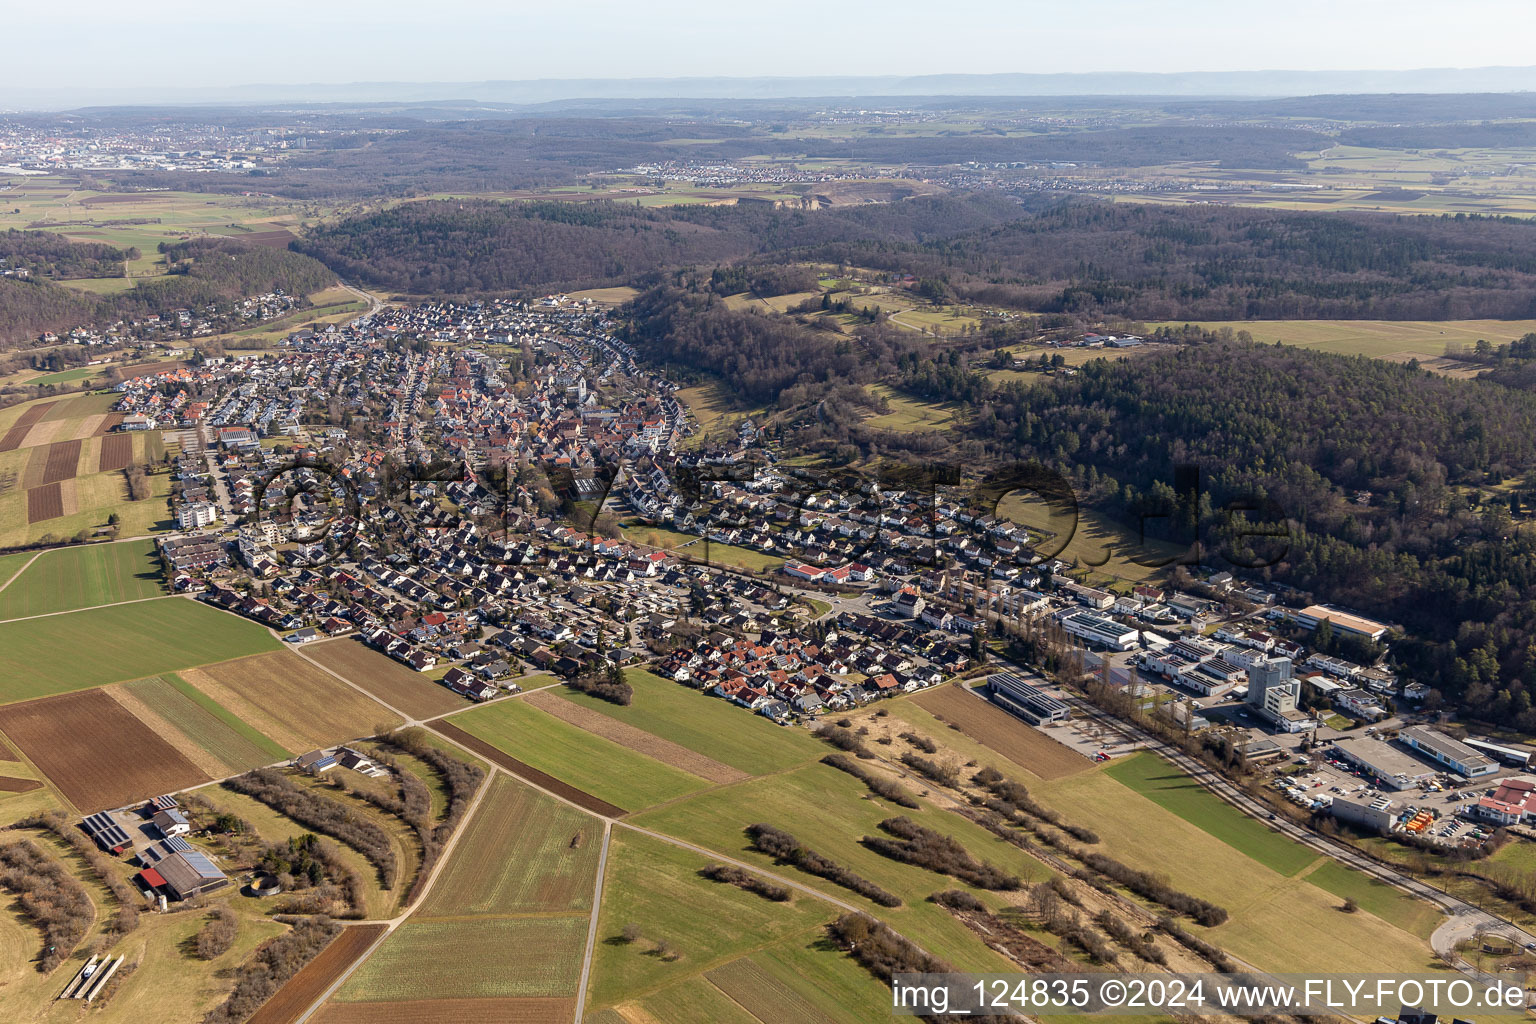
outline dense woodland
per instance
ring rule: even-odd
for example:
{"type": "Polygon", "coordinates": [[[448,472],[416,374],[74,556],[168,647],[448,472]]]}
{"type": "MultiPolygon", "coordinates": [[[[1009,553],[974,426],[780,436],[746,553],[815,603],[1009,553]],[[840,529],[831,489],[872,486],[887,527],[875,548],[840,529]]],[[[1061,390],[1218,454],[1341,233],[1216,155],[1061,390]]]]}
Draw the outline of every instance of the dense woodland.
{"type": "MultiPolygon", "coordinates": [[[[337,279],[335,273],[309,257],[285,250],[251,245],[234,240],[205,238],[165,246],[170,272],[164,276],[142,279],[132,289],[105,295],[83,293],[42,278],[0,278],[0,345],[18,346],[33,341],[44,331],[62,332],[78,326],[104,326],[116,321],[233,301],[278,290],[301,297],[330,286],[337,279]]],[[[79,257],[68,254],[78,243],[57,244],[57,236],[47,232],[13,232],[10,241],[22,261],[33,259],[36,252],[62,266],[81,267],[101,245],[79,244],[88,254],[79,257]]]]}
{"type": "Polygon", "coordinates": [[[981,195],[958,198],[921,198],[900,203],[811,211],[752,206],[646,208],[611,202],[526,202],[520,203],[433,201],[410,204],[320,227],[292,245],[294,249],[319,259],[347,278],[378,287],[415,294],[540,293],[642,279],[664,268],[731,261],[755,253],[782,251],[837,241],[917,243],[1004,221],[1019,214],[1017,204],[1000,196],[981,195]]]}
{"type": "Polygon", "coordinates": [[[120,276],[124,274],[124,261],[138,257],[137,249],[121,249],[107,244],[70,242],[54,232],[38,232],[9,229],[0,235],[0,265],[12,269],[25,269],[31,276],[55,279],[69,279],[120,276]]]}

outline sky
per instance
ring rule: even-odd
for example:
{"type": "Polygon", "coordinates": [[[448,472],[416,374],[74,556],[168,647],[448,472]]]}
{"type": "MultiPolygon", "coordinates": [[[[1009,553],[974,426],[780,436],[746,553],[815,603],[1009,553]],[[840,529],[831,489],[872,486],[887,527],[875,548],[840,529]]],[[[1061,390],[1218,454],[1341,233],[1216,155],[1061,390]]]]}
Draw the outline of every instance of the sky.
{"type": "Polygon", "coordinates": [[[71,0],[67,4],[11,3],[0,9],[0,32],[9,40],[0,67],[0,108],[10,94],[67,86],[105,92],[116,87],[196,89],[264,83],[437,82],[544,79],[727,76],[893,75],[1024,72],[1404,69],[1536,65],[1536,4],[1528,0],[1264,0],[926,0],[780,0],[751,3],[728,0],[631,0],[593,3],[568,0],[219,0],[152,6],[113,0],[71,0]]]}

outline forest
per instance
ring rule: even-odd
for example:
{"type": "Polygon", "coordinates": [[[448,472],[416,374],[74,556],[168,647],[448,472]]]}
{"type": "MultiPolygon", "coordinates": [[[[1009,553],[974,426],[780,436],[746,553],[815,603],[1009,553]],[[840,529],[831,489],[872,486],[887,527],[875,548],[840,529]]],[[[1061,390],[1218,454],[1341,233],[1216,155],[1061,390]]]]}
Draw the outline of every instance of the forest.
{"type": "MultiPolygon", "coordinates": [[[[167,275],[139,280],[132,289],[105,295],[86,294],[41,278],[0,277],[0,346],[19,346],[35,340],[44,331],[62,332],[78,326],[101,326],[114,321],[170,312],[179,308],[198,308],[279,290],[300,297],[327,288],[337,276],[324,265],[302,254],[230,240],[209,238],[177,243],[163,247],[170,269],[167,275]]],[[[90,251],[104,248],[93,244],[57,243],[57,236],[44,232],[16,232],[22,240],[11,239],[20,259],[33,259],[32,253],[42,253],[57,265],[79,267],[93,256],[73,256],[68,250],[77,247],[90,251]]]]}
{"type": "Polygon", "coordinates": [[[291,247],[323,262],[345,278],[376,287],[414,294],[542,293],[645,279],[666,268],[726,262],[756,253],[789,250],[836,241],[921,242],[995,224],[1019,215],[1017,203],[999,195],[979,195],[954,198],[921,198],[898,203],[809,211],[752,206],[645,208],[606,201],[575,203],[547,202],[423,201],[319,227],[291,247]]]}

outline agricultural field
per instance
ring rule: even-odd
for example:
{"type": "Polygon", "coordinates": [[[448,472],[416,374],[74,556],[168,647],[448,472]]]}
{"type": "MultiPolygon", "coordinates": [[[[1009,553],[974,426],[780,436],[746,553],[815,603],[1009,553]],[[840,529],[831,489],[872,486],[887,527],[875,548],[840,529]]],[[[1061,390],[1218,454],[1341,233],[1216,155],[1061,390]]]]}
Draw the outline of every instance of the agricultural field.
{"type": "Polygon", "coordinates": [[[700,791],[710,785],[702,779],[556,719],[521,700],[509,700],[477,708],[452,719],[455,726],[491,744],[536,769],[549,774],[593,796],[632,811],[700,791]]]}
{"type": "MultiPolygon", "coordinates": [[[[1278,341],[1284,344],[1349,355],[1357,354],[1399,363],[1415,357],[1423,363],[1444,357],[1448,346],[1471,350],[1478,340],[1484,339],[1495,345],[1507,343],[1536,330],[1536,320],[1451,320],[1445,321],[1296,320],[1292,321],[1251,321],[1199,322],[1199,326],[1212,330],[1229,327],[1234,331],[1248,331],[1256,342],[1272,344],[1278,341]]],[[[1183,325],[1169,322],[1147,324],[1148,328],[1183,325]]]]}
{"type": "Polygon", "coordinates": [[[561,916],[477,917],[442,920],[413,916],[388,937],[335,994],[335,1002],[384,1003],[411,1000],[546,997],[574,997],[588,925],[587,913],[561,916]]]}
{"type": "Polygon", "coordinates": [[[403,720],[375,701],[289,651],[281,650],[180,671],[180,678],[284,748],[298,752],[375,734],[402,724],[403,720]]]}
{"type": "Polygon", "coordinates": [[[603,834],[602,822],[499,773],[488,780],[489,789],[418,914],[424,918],[590,910],[603,834]]]}
{"type": "MultiPolygon", "coordinates": [[[[1192,812],[1198,823],[1160,804],[1103,769],[1030,786],[1035,798],[1073,820],[1092,827],[1099,835],[1103,852],[1166,877],[1171,885],[1227,908],[1231,919],[1214,929],[1193,929],[1260,969],[1279,971],[1315,970],[1320,962],[1337,971],[1400,971],[1407,965],[1429,967],[1433,958],[1419,926],[1407,931],[1398,924],[1418,915],[1417,901],[1402,893],[1400,907],[1342,913],[1340,896],[1308,882],[1294,863],[1300,858],[1271,844],[1290,841],[1272,833],[1273,840],[1232,832],[1232,823],[1208,808],[1192,812]],[[1289,875],[1276,870],[1266,860],[1291,871],[1289,875]]],[[[1138,765],[1132,776],[1161,774],[1138,765]]],[[[1306,853],[1312,862],[1321,856],[1306,853]]],[[[1335,884],[1325,873],[1323,882],[1335,884]]]]}
{"type": "Polygon", "coordinates": [[[594,814],[610,817],[620,817],[627,813],[626,809],[600,799],[553,776],[512,757],[500,748],[445,721],[441,721],[432,726],[438,733],[460,747],[473,752],[485,761],[498,766],[514,775],[564,799],[594,814]]]}
{"type": "Polygon", "coordinates": [[[386,925],[354,925],[347,928],[297,973],[271,998],[246,1020],[246,1024],[292,1024],[375,943],[386,930],[386,925]]]}
{"type": "Polygon", "coordinates": [[[639,295],[639,290],[626,286],[615,287],[591,289],[568,293],[570,299],[578,301],[590,299],[598,305],[617,306],[629,301],[639,295]]]}
{"type": "Polygon", "coordinates": [[[724,964],[767,943],[791,936],[803,936],[837,915],[835,908],[810,896],[796,895],[790,903],[776,903],[732,885],[702,878],[698,872],[711,863],[709,858],[621,827],[615,830],[605,877],[588,1003],[595,1007],[614,1005],[724,964]],[[675,961],[665,961],[651,953],[657,941],[666,941],[679,955],[675,961]],[[643,937],[631,944],[614,940],[630,922],[639,926],[643,937]]]}
{"type": "Polygon", "coordinates": [[[295,753],[279,746],[174,674],[153,677],[124,684],[124,689],[151,712],[220,762],[226,774],[235,774],[284,760],[295,753]]]}
{"type": "Polygon", "coordinates": [[[1221,800],[1173,765],[1151,753],[1144,752],[1114,760],[1104,771],[1119,782],[1280,874],[1293,876],[1316,860],[1318,855],[1221,800]]]}
{"type": "Polygon", "coordinates": [[[782,771],[824,756],[827,748],[801,730],[781,728],[724,700],[707,697],[699,692],[643,670],[627,670],[624,676],[634,691],[632,704],[622,707],[568,688],[559,691],[565,700],[673,742],[749,774],[765,774],[782,771]]]}
{"type": "Polygon", "coordinates": [[[87,813],[208,782],[211,777],[109,695],[98,689],[0,707],[0,731],[78,810],[87,813]]]}
{"type": "Polygon", "coordinates": [[[748,778],[748,774],[668,740],[637,728],[628,723],[603,714],[592,708],[571,702],[551,690],[526,695],[524,701],[539,710],[571,725],[710,782],[718,784],[728,784],[748,778]]]}
{"type": "MultiPolygon", "coordinates": [[[[963,971],[1001,971],[1009,968],[962,924],[927,899],[935,890],[966,887],[955,879],[881,856],[858,842],[862,836],[877,834],[880,821],[899,813],[958,839],[976,858],[992,862],[1030,881],[1044,880],[1048,873],[1038,861],[964,818],[929,806],[919,810],[903,810],[871,796],[862,782],[826,765],[812,764],[788,772],[718,789],[633,817],[633,824],[682,839],[779,874],[864,908],[963,971]],[[813,849],[902,898],[904,905],[893,909],[881,908],[837,884],[790,867],[775,867],[771,859],[750,848],[744,829],[757,821],[787,829],[813,849]]],[[[917,796],[927,788],[909,780],[905,785],[917,796]]],[[[997,894],[976,892],[981,899],[995,904],[997,894]]]]}
{"type": "Polygon", "coordinates": [[[301,656],[322,666],[365,690],[380,701],[419,719],[432,717],[468,707],[467,701],[429,678],[370,648],[354,637],[343,638],[305,645],[301,650],[301,656]]]}
{"type": "Polygon", "coordinates": [[[950,725],[1038,777],[1044,779],[1058,778],[1088,770],[1093,764],[1089,759],[980,697],[969,692],[959,683],[926,690],[911,699],[945,724],[950,725]]]}
{"type": "Polygon", "coordinates": [[[278,648],[279,643],[259,625],[190,600],[168,598],[0,624],[0,703],[31,699],[220,662],[278,648]],[[60,663],[59,651],[72,652],[67,663],[60,663]]]}
{"type": "Polygon", "coordinates": [[[0,619],[11,619],[86,608],[159,596],[164,593],[161,569],[154,542],[142,541],[74,547],[43,552],[8,586],[0,578],[0,619]]]}

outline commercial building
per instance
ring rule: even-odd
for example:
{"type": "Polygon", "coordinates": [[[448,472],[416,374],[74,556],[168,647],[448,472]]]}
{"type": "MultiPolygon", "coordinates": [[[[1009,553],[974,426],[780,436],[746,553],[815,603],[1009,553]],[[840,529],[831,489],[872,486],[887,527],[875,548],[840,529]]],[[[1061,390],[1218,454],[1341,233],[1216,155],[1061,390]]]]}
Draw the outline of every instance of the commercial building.
{"type": "Polygon", "coordinates": [[[1314,630],[1325,620],[1329,622],[1335,633],[1344,633],[1363,637],[1372,641],[1377,641],[1388,632],[1388,625],[1324,605],[1312,605],[1294,614],[1295,621],[1304,628],[1314,630]]]}
{"type": "Polygon", "coordinates": [[[1006,710],[1034,724],[1066,720],[1071,712],[1066,704],[1012,673],[1001,673],[991,676],[988,681],[992,700],[1006,710]]]}
{"type": "Polygon", "coordinates": [[[1393,802],[1385,796],[1372,798],[1348,796],[1334,797],[1329,809],[1336,819],[1378,834],[1385,834],[1391,832],[1393,821],[1393,802]]]}
{"type": "Polygon", "coordinates": [[[1334,748],[1342,759],[1373,778],[1380,785],[1388,789],[1399,790],[1412,788],[1434,777],[1436,771],[1385,742],[1364,737],[1350,737],[1335,740],[1334,748]]]}
{"type": "Polygon", "coordinates": [[[1536,817],[1536,783],[1527,778],[1504,779],[1493,794],[1484,796],[1465,810],[1468,816],[1505,826],[1528,821],[1536,817]]]}
{"type": "Polygon", "coordinates": [[[1424,726],[1414,726],[1402,731],[1400,738],[1403,744],[1467,778],[1476,778],[1495,773],[1499,769],[1496,761],[1449,736],[1424,726]]]}
{"type": "Polygon", "coordinates": [[[1088,612],[1076,612],[1061,618],[1061,626],[1068,634],[1092,644],[1123,652],[1135,649],[1138,645],[1139,631],[1122,625],[1114,620],[1088,612]]]}
{"type": "Polygon", "coordinates": [[[178,527],[183,530],[188,530],[200,528],[210,525],[216,521],[218,517],[215,506],[207,502],[194,502],[183,505],[178,511],[177,516],[178,527]]]}

